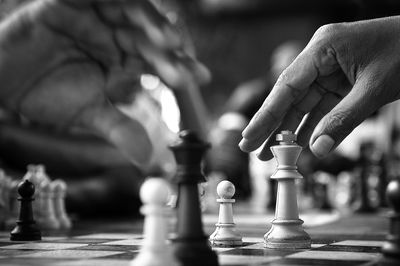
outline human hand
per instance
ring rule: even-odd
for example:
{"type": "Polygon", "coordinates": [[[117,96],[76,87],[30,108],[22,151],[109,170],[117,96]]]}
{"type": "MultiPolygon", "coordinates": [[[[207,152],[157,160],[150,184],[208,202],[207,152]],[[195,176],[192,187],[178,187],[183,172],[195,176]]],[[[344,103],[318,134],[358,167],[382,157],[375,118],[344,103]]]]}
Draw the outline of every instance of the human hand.
{"type": "Polygon", "coordinates": [[[275,144],[275,135],[282,130],[297,130],[299,145],[305,146],[309,141],[311,151],[318,157],[323,157],[339,145],[344,138],[358,125],[372,113],[382,106],[399,98],[400,66],[400,59],[396,56],[400,48],[400,16],[372,20],[326,25],[317,30],[307,46],[295,60],[280,76],[273,89],[259,110],[254,116],[242,134],[243,138],[239,145],[243,151],[249,152],[255,150],[266,141],[258,157],[262,160],[267,160],[273,157],[268,147],[275,144]]]}
{"type": "Polygon", "coordinates": [[[51,126],[61,130],[71,127],[80,127],[96,133],[113,144],[137,165],[142,166],[149,162],[152,150],[149,138],[141,123],[122,114],[110,102],[113,92],[122,86],[134,86],[138,81],[141,73],[153,73],[161,77],[165,83],[174,88],[184,88],[188,83],[204,81],[208,77],[205,69],[182,51],[182,46],[179,36],[147,0],[127,0],[123,1],[99,0],[47,0],[45,1],[33,1],[15,12],[0,24],[0,82],[3,86],[0,90],[1,104],[6,108],[20,114],[32,122],[51,126]]]}

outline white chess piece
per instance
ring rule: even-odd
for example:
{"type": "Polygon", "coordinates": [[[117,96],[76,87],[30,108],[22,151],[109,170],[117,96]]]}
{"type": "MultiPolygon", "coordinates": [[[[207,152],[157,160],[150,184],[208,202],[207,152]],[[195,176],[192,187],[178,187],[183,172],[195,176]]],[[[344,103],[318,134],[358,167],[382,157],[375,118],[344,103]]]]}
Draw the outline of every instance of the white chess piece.
{"type": "MultiPolygon", "coordinates": [[[[27,167],[27,171],[23,177],[22,180],[28,180],[34,184],[36,186],[38,183],[38,181],[36,173],[36,165],[30,164],[27,167]]],[[[35,188],[36,190],[36,187],[35,188]]]]}
{"type": "Polygon", "coordinates": [[[5,222],[8,217],[9,211],[9,184],[11,182],[2,169],[0,169],[0,227],[3,227],[5,222]]]}
{"type": "Polygon", "coordinates": [[[144,243],[137,257],[131,262],[130,266],[174,266],[179,265],[173,255],[172,250],[167,244],[168,224],[168,219],[169,210],[166,206],[169,194],[167,182],[160,178],[149,178],[142,186],[140,190],[140,195],[143,205],[141,212],[145,215],[144,226],[144,243]]]}
{"type": "Polygon", "coordinates": [[[36,180],[40,183],[46,181],[51,182],[51,180],[49,176],[47,175],[45,166],[41,164],[37,164],[39,165],[34,165],[35,171],[35,176],[36,180]]]}
{"type": "MultiPolygon", "coordinates": [[[[5,180],[6,178],[3,170],[1,168],[0,171],[0,210],[2,210],[6,209],[6,202],[4,197],[5,185],[5,180]]],[[[3,210],[0,214],[0,216],[1,218],[3,214],[4,215],[5,212],[3,210]]],[[[0,224],[2,221],[3,220],[0,220],[0,224]]]]}
{"type": "Polygon", "coordinates": [[[62,180],[58,179],[54,181],[53,180],[52,185],[54,189],[54,209],[55,215],[60,224],[60,227],[64,229],[69,229],[73,226],[72,225],[71,221],[68,216],[65,209],[65,199],[67,187],[66,183],[62,180]]]}
{"type": "Polygon", "coordinates": [[[216,225],[216,230],[211,234],[209,238],[211,245],[216,246],[233,246],[242,245],[242,238],[240,234],[235,230],[235,224],[233,220],[233,210],[232,205],[236,200],[231,198],[235,195],[235,187],[230,181],[224,180],[219,183],[217,187],[217,193],[220,198],[216,200],[220,205],[218,222],[216,225]]]}
{"type": "Polygon", "coordinates": [[[60,224],[59,222],[56,218],[54,208],[54,187],[49,181],[45,180],[41,182],[41,214],[40,224],[41,228],[46,229],[54,230],[60,228],[60,224]]]}
{"type": "Polygon", "coordinates": [[[301,152],[302,148],[296,144],[297,136],[290,131],[283,131],[275,137],[279,144],[271,147],[272,152],[278,164],[276,171],[270,178],[278,180],[277,202],[275,213],[275,218],[272,222],[272,228],[264,235],[264,245],[268,248],[282,249],[311,248],[311,237],[305,232],[302,226],[303,222],[299,217],[295,180],[302,178],[301,174],[297,171],[297,167],[296,163],[301,152]]]}
{"type": "Polygon", "coordinates": [[[9,215],[6,221],[5,220],[5,225],[7,229],[12,228],[14,227],[18,218],[19,214],[19,209],[18,192],[17,192],[19,181],[15,180],[11,180],[13,181],[8,182],[8,197],[9,211],[10,209],[9,215]]]}
{"type": "Polygon", "coordinates": [[[37,184],[35,192],[35,197],[37,201],[36,205],[38,206],[37,215],[37,220],[38,224],[42,224],[41,223],[42,218],[47,219],[45,216],[48,214],[43,214],[43,212],[47,207],[47,203],[45,202],[47,198],[47,196],[42,194],[42,183],[49,183],[52,181],[46,173],[45,166],[41,164],[37,164],[39,165],[32,165],[34,173],[34,177],[33,175],[34,180],[36,180],[37,184]]]}

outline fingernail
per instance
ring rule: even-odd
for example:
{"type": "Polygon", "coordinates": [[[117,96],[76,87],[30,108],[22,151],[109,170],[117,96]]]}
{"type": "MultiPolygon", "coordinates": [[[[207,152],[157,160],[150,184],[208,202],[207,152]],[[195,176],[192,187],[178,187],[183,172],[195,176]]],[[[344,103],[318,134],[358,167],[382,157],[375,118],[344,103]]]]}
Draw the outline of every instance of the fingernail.
{"type": "Polygon", "coordinates": [[[335,142],[330,136],[326,135],[322,135],[318,137],[311,146],[311,149],[315,156],[316,155],[318,157],[324,157],[330,152],[333,147],[335,143],[335,142]]]}
{"type": "Polygon", "coordinates": [[[241,134],[243,138],[247,135],[248,127],[246,127],[242,132],[242,134],[241,134]]]}
{"type": "Polygon", "coordinates": [[[243,145],[245,145],[245,141],[247,140],[243,139],[239,142],[238,146],[240,146],[238,147],[242,149],[243,145]]]}

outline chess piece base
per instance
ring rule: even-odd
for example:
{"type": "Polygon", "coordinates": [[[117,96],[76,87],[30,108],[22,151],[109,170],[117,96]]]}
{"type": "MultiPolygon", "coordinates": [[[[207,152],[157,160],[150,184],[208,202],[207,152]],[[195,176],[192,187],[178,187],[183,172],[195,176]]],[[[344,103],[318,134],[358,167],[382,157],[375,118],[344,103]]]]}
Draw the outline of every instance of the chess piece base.
{"type": "MultiPolygon", "coordinates": [[[[390,233],[386,238],[386,240],[382,247],[382,253],[383,253],[385,257],[399,260],[400,258],[400,238],[393,233],[390,233]]],[[[399,228],[400,222],[400,215],[393,213],[389,214],[390,218],[391,217],[393,225],[391,226],[394,228],[396,224],[397,228],[399,228]]]]}
{"type": "Polygon", "coordinates": [[[373,213],[377,211],[377,210],[378,209],[374,208],[367,203],[362,201],[363,200],[358,200],[358,201],[354,203],[353,207],[353,211],[356,213],[373,213]]]}
{"type": "Polygon", "coordinates": [[[311,239],[309,235],[303,230],[302,225],[303,221],[299,219],[297,220],[273,220],[271,229],[264,235],[264,246],[268,248],[275,249],[307,249],[311,248],[311,239]]]}
{"type": "Polygon", "coordinates": [[[234,230],[235,224],[225,224],[217,223],[216,226],[216,230],[210,235],[209,240],[212,246],[218,246],[222,247],[233,246],[238,246],[242,245],[242,237],[234,230]]]}
{"type": "Polygon", "coordinates": [[[162,249],[159,249],[155,248],[152,250],[140,252],[138,256],[130,263],[130,266],[179,266],[178,262],[175,259],[170,251],[163,246],[162,249]]]}
{"type": "Polygon", "coordinates": [[[175,256],[181,264],[183,266],[205,266],[203,265],[212,266],[218,266],[218,258],[215,252],[211,250],[211,248],[207,244],[207,240],[205,236],[204,238],[188,239],[178,238],[172,239],[172,242],[175,256]]]}
{"type": "Polygon", "coordinates": [[[17,220],[17,225],[12,231],[10,234],[10,240],[13,241],[34,241],[41,240],[41,233],[34,223],[32,224],[25,224],[18,221],[17,220]]]}

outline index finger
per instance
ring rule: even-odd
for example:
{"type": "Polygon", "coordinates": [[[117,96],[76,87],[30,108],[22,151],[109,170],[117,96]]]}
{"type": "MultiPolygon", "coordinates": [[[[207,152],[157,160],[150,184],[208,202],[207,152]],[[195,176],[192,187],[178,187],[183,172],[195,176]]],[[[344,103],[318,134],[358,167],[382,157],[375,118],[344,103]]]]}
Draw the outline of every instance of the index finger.
{"type": "Polygon", "coordinates": [[[242,133],[243,138],[239,145],[242,150],[248,152],[253,151],[261,145],[279,125],[286,114],[294,103],[306,94],[310,85],[314,82],[318,75],[318,70],[314,63],[314,59],[307,47],[280,76],[270,93],[260,108],[250,121],[248,125],[242,133]]]}

